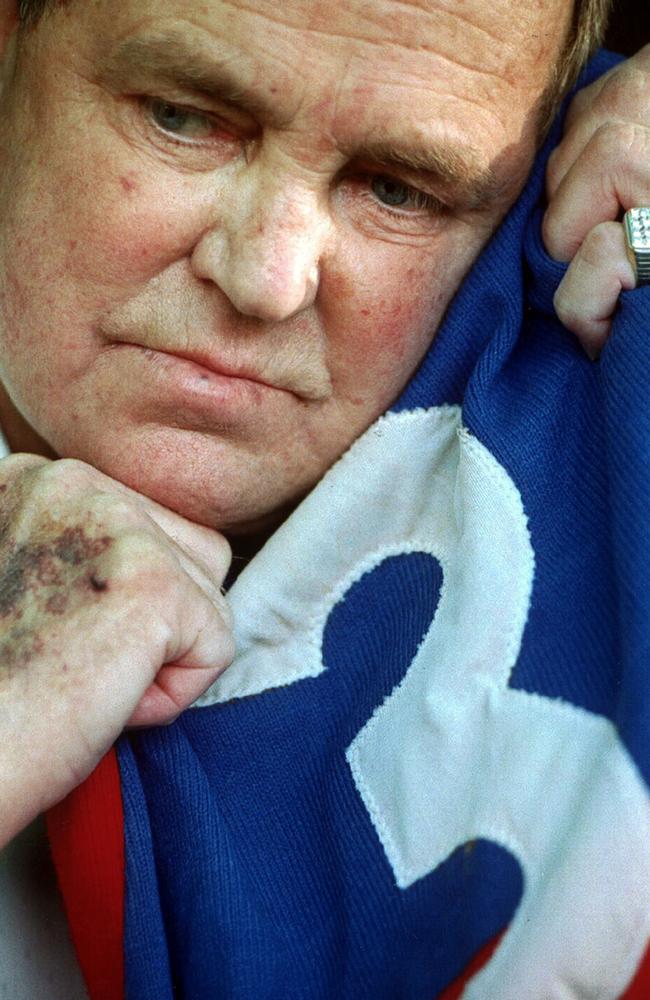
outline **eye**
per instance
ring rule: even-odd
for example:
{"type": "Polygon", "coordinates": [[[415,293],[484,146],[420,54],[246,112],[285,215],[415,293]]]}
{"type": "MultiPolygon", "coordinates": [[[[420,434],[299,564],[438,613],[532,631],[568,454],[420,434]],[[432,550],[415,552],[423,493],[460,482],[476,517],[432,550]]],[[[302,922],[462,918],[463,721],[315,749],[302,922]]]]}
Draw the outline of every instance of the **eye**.
{"type": "Polygon", "coordinates": [[[393,207],[399,207],[405,204],[409,199],[411,189],[406,185],[395,180],[389,177],[379,176],[373,178],[371,182],[371,188],[376,197],[384,204],[393,207]]]}
{"type": "Polygon", "coordinates": [[[389,208],[434,211],[440,211],[442,206],[438,199],[403,182],[389,176],[377,175],[370,179],[371,191],[379,202],[389,208]]]}
{"type": "Polygon", "coordinates": [[[185,139],[203,139],[213,137],[217,126],[210,116],[199,111],[178,105],[156,98],[151,98],[144,101],[147,111],[155,125],[165,132],[185,139]]]}

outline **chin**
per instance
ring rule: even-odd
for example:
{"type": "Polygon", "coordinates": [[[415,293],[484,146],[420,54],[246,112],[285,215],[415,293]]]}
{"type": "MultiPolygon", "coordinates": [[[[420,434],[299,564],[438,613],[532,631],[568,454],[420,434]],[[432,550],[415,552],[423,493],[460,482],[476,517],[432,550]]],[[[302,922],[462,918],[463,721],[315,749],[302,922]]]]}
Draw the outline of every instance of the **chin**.
{"type": "Polygon", "coordinates": [[[291,491],[289,496],[280,489],[269,470],[250,468],[244,470],[231,468],[228,462],[202,463],[198,470],[195,463],[188,467],[170,462],[168,457],[163,461],[94,463],[101,471],[139,493],[195,523],[233,535],[243,535],[268,529],[282,522],[307,490],[291,491]],[[205,474],[208,468],[216,469],[213,475],[205,474]]]}
{"type": "Polygon", "coordinates": [[[271,448],[253,448],[226,440],[167,427],[152,429],[128,427],[99,435],[91,433],[84,439],[52,441],[58,456],[84,461],[109,477],[193,522],[230,534],[239,535],[266,530],[280,523],[309,491],[323,472],[311,461],[301,461],[298,454],[274,453],[271,448]]]}
{"type": "Polygon", "coordinates": [[[281,519],[274,504],[270,510],[269,505],[255,499],[248,483],[237,484],[231,480],[226,484],[203,481],[196,482],[166,478],[162,480],[156,475],[139,476],[127,472],[123,475],[113,475],[127,486],[170,510],[195,523],[223,532],[242,534],[259,529],[281,519]]]}

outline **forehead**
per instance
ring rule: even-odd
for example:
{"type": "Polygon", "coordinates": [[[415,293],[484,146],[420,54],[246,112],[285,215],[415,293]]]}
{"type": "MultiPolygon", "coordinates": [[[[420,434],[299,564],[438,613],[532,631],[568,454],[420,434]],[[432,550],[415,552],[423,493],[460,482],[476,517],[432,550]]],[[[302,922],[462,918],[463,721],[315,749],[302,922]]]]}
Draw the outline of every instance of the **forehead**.
{"type": "Polygon", "coordinates": [[[71,0],[52,21],[60,24],[74,58],[89,60],[88,75],[97,68],[116,86],[152,88],[157,80],[166,79],[234,101],[269,125],[309,133],[314,157],[323,156],[330,146],[353,156],[362,135],[365,148],[384,147],[392,135],[412,146],[461,143],[464,157],[484,161],[474,165],[485,169],[507,146],[516,144],[527,127],[527,118],[545,88],[567,30],[572,5],[564,0],[357,0],[177,0],[71,0]]]}
{"type": "Polygon", "coordinates": [[[564,35],[571,8],[570,0],[414,0],[281,0],[138,0],[74,0],[62,6],[74,21],[85,20],[94,32],[98,51],[105,52],[108,38],[118,40],[151,32],[185,34],[189,44],[202,34],[220,44],[213,54],[222,59],[229,49],[255,62],[273,66],[278,77],[294,77],[298,71],[306,82],[318,77],[324,86],[344,83],[340,74],[343,66],[349,79],[397,85],[403,73],[432,87],[463,78],[476,84],[483,78],[514,87],[520,82],[547,74],[548,64],[557,53],[557,40],[564,35]]]}

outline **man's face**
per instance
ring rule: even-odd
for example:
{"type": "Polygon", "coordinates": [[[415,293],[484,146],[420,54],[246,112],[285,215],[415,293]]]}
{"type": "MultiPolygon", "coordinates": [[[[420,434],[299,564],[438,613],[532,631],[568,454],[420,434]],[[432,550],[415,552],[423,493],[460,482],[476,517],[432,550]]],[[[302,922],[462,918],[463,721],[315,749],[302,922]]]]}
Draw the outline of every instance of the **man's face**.
{"type": "Polygon", "coordinates": [[[79,458],[200,523],[238,530],[253,528],[303,495],[357,436],[395,399],[424,355],[449,301],[481,248],[520,189],[534,155],[537,106],[565,37],[571,7],[562,0],[420,0],[245,0],[71,0],[6,53],[0,134],[0,376],[12,402],[4,422],[23,419],[61,456],[79,458]]]}

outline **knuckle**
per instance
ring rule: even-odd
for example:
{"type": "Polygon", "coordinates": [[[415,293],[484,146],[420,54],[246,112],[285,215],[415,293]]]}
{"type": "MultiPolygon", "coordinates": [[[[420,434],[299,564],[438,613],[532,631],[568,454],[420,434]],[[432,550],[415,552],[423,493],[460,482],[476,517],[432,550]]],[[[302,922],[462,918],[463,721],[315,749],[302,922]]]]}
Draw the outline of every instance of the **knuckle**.
{"type": "Polygon", "coordinates": [[[41,468],[50,464],[48,460],[29,454],[18,453],[7,456],[0,461],[0,485],[4,494],[8,489],[24,489],[28,487],[34,476],[41,468]]]}
{"type": "Polygon", "coordinates": [[[646,43],[639,51],[634,58],[634,62],[641,66],[645,67],[645,72],[650,72],[650,43],[646,43]]]}
{"type": "Polygon", "coordinates": [[[132,501],[118,493],[102,489],[96,489],[86,498],[86,507],[93,520],[102,527],[116,531],[125,530],[143,524],[143,515],[137,508],[132,501]]]}
{"type": "Polygon", "coordinates": [[[32,454],[24,453],[13,453],[0,460],[0,467],[3,477],[6,476],[16,475],[42,466],[52,464],[49,460],[32,454]]]}
{"type": "Polygon", "coordinates": [[[87,482],[90,473],[92,472],[91,467],[75,459],[63,458],[48,463],[43,469],[43,476],[54,481],[68,483],[87,482]]]}
{"type": "Polygon", "coordinates": [[[623,65],[619,70],[612,73],[605,81],[596,101],[597,108],[604,114],[618,113],[622,116],[629,116],[637,108],[645,109],[648,105],[648,71],[642,68],[642,60],[638,63],[632,62],[623,65]]]}
{"type": "Polygon", "coordinates": [[[132,528],[121,532],[114,538],[111,546],[103,558],[112,577],[122,583],[132,581],[138,585],[145,596],[149,596],[163,585],[167,587],[177,574],[179,565],[172,552],[165,546],[149,531],[143,528],[132,528]]]}
{"type": "Polygon", "coordinates": [[[586,236],[579,252],[581,257],[584,262],[594,267],[601,266],[609,260],[620,251],[620,227],[618,223],[606,221],[598,224],[592,228],[586,236]]]}
{"type": "Polygon", "coordinates": [[[573,312],[573,303],[571,297],[567,291],[565,283],[563,281],[556,291],[553,298],[553,303],[556,314],[564,324],[568,326],[567,320],[570,320],[573,312]]]}
{"type": "Polygon", "coordinates": [[[597,159],[600,164],[636,160],[638,156],[643,155],[645,163],[648,143],[648,133],[645,127],[633,122],[616,120],[603,123],[597,128],[589,145],[591,154],[597,159]]]}
{"type": "Polygon", "coordinates": [[[31,486],[30,493],[47,503],[53,503],[58,499],[74,493],[81,485],[85,485],[88,479],[87,466],[72,459],[63,459],[44,463],[27,470],[26,474],[31,486]]]}
{"type": "Polygon", "coordinates": [[[226,538],[218,532],[212,529],[202,528],[199,536],[193,540],[193,545],[191,549],[186,547],[185,551],[212,586],[219,585],[226,575],[232,559],[231,547],[226,538]]]}
{"type": "Polygon", "coordinates": [[[579,113],[590,107],[594,99],[595,84],[591,84],[590,86],[584,87],[576,93],[572,100],[572,108],[579,113]]]}
{"type": "Polygon", "coordinates": [[[592,84],[580,90],[572,97],[565,124],[565,129],[567,129],[574,123],[576,119],[582,117],[586,111],[592,107],[594,102],[594,90],[597,84],[592,84]]]}
{"type": "Polygon", "coordinates": [[[145,607],[154,618],[163,617],[166,621],[185,605],[197,606],[207,602],[215,610],[215,604],[187,573],[173,549],[148,529],[136,527],[119,533],[104,553],[99,556],[97,567],[102,577],[124,599],[140,608],[145,607]]]}
{"type": "Polygon", "coordinates": [[[556,291],[553,300],[554,309],[558,317],[567,329],[579,335],[583,332],[583,328],[588,319],[579,290],[579,283],[576,279],[576,260],[575,258],[556,291]]]}
{"type": "Polygon", "coordinates": [[[216,622],[212,621],[204,625],[204,632],[208,633],[210,637],[208,645],[207,659],[212,667],[220,671],[228,667],[234,660],[236,649],[234,636],[230,628],[224,628],[221,621],[216,622]]]}
{"type": "Polygon", "coordinates": [[[236,653],[236,647],[234,638],[231,634],[227,634],[222,641],[217,650],[215,657],[215,667],[221,670],[225,669],[234,661],[236,653]]]}

